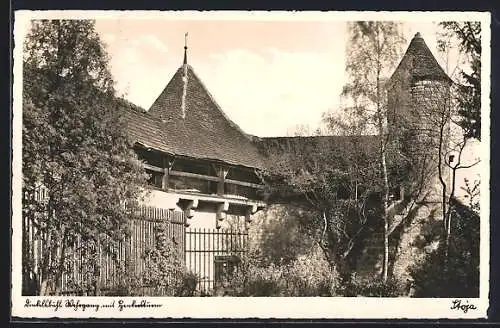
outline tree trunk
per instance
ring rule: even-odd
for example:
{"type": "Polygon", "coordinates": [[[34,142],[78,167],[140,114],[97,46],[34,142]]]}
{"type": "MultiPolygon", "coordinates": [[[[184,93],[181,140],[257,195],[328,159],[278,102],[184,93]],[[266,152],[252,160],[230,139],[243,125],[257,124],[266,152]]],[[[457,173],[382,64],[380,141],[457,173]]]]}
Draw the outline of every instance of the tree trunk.
{"type": "Polygon", "coordinates": [[[389,193],[389,188],[387,167],[386,158],[386,138],[387,136],[384,132],[384,114],[382,111],[382,101],[380,80],[382,69],[381,53],[382,49],[379,38],[380,36],[380,30],[379,32],[380,25],[376,23],[375,35],[376,37],[376,49],[375,49],[377,58],[376,83],[376,96],[377,116],[378,130],[380,138],[380,150],[383,185],[383,224],[384,252],[383,257],[382,278],[383,282],[386,282],[388,278],[389,254],[388,229],[389,224],[388,219],[389,193]]]}
{"type": "Polygon", "coordinates": [[[63,277],[65,270],[67,239],[67,234],[66,229],[63,229],[63,237],[61,242],[62,244],[58,261],[56,277],[55,278],[55,291],[56,295],[60,295],[63,287],[62,284],[63,277]]]}
{"type": "Polygon", "coordinates": [[[332,271],[334,271],[338,272],[341,276],[345,275],[345,273],[347,270],[345,263],[345,261],[326,245],[322,243],[319,243],[320,247],[332,271]]]}
{"type": "Polygon", "coordinates": [[[438,154],[438,175],[442,188],[442,196],[441,203],[443,213],[442,214],[445,231],[445,262],[448,255],[449,238],[448,233],[449,229],[448,228],[449,225],[447,211],[447,194],[446,196],[447,185],[444,179],[442,166],[443,154],[444,133],[445,125],[444,118],[441,118],[439,135],[438,154]]]}
{"type": "Polygon", "coordinates": [[[49,295],[48,286],[48,281],[47,279],[43,279],[40,283],[40,289],[39,287],[40,295],[41,296],[47,296],[49,295]]]}
{"type": "Polygon", "coordinates": [[[446,249],[445,256],[446,254],[446,259],[448,258],[450,242],[451,230],[451,223],[452,219],[451,208],[452,204],[451,203],[454,197],[455,192],[456,174],[456,168],[452,168],[452,174],[451,189],[450,196],[448,202],[448,211],[446,217],[447,222],[446,227],[446,239],[445,241],[446,249]]]}
{"type": "Polygon", "coordinates": [[[389,254],[389,232],[388,211],[387,211],[389,204],[389,187],[386,161],[384,140],[382,142],[382,148],[381,146],[382,152],[381,157],[383,178],[384,180],[384,189],[383,206],[384,214],[383,212],[384,227],[383,231],[384,241],[384,250],[383,265],[382,278],[385,283],[388,278],[389,254]]]}
{"type": "MultiPolygon", "coordinates": [[[[50,270],[49,271],[50,265],[50,252],[44,252],[39,260],[39,264],[41,268],[40,272],[39,283],[39,290],[40,296],[49,296],[49,286],[51,279],[51,275],[49,274],[50,270]]],[[[41,233],[42,239],[42,245],[49,245],[49,238],[45,232],[41,233]]]]}

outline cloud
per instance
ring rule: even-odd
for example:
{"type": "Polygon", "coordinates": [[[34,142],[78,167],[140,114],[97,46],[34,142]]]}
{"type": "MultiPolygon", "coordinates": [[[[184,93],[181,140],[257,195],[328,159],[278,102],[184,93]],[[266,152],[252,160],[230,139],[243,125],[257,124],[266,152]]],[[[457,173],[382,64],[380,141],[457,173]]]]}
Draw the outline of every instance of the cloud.
{"type": "Polygon", "coordinates": [[[156,57],[141,52],[140,48],[128,47],[120,51],[120,55],[112,58],[111,65],[111,70],[114,77],[117,82],[116,88],[119,94],[123,94],[129,100],[147,110],[152,102],[160,93],[168,81],[166,77],[170,75],[171,68],[165,63],[165,59],[160,56],[156,57]]]}
{"type": "Polygon", "coordinates": [[[116,34],[106,33],[101,36],[101,39],[108,45],[112,43],[116,40],[116,34]]]}
{"type": "Polygon", "coordinates": [[[131,38],[119,34],[107,33],[101,33],[101,38],[106,44],[110,58],[110,64],[111,72],[116,82],[116,86],[117,92],[136,104],[147,109],[152,102],[166,84],[165,76],[171,68],[166,63],[166,58],[165,54],[169,51],[168,47],[156,35],[146,34],[131,38]]]}
{"type": "Polygon", "coordinates": [[[195,69],[223,110],[246,132],[260,136],[285,135],[294,127],[301,124],[309,125],[313,128],[318,125],[322,113],[336,106],[343,82],[344,64],[343,52],[339,58],[330,53],[298,52],[289,52],[274,48],[268,48],[261,52],[252,52],[242,49],[236,49],[222,53],[216,53],[209,56],[211,63],[195,69]]]}
{"type": "Polygon", "coordinates": [[[157,37],[155,35],[147,34],[134,39],[131,41],[134,46],[139,47],[144,47],[151,48],[146,50],[147,51],[158,51],[162,53],[167,53],[168,51],[168,47],[157,37]]]}
{"type": "MultiPolygon", "coordinates": [[[[248,133],[260,136],[285,135],[299,125],[309,125],[313,129],[318,126],[322,113],[338,106],[338,100],[343,82],[344,70],[344,58],[343,51],[318,53],[310,51],[296,52],[285,51],[278,48],[266,48],[259,51],[249,51],[240,47],[224,52],[216,52],[206,55],[201,62],[193,58],[191,63],[197,73],[226,114],[248,133]]],[[[147,34],[131,39],[106,34],[102,37],[110,42],[111,66],[112,73],[117,83],[117,92],[126,94],[126,98],[138,105],[147,109],[160,93],[178,67],[169,62],[174,60],[165,55],[169,48],[156,36],[147,34]]]]}

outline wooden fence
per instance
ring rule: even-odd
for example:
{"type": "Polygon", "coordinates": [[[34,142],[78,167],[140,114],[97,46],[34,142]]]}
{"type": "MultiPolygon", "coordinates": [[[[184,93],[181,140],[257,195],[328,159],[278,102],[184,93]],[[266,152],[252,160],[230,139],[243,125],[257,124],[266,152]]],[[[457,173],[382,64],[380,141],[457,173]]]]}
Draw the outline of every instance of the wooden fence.
{"type": "MultiPolygon", "coordinates": [[[[168,221],[167,233],[181,253],[185,250],[185,227],[184,216],[182,212],[145,206],[141,206],[140,211],[140,218],[132,221],[130,233],[130,237],[105,251],[100,246],[98,252],[97,271],[95,266],[87,265],[88,259],[85,252],[85,243],[79,237],[74,244],[67,252],[69,259],[66,264],[65,272],[61,278],[62,293],[66,295],[82,295],[94,293],[97,285],[100,293],[104,294],[115,289],[122,283],[124,278],[141,276],[146,269],[144,254],[147,249],[151,249],[155,244],[155,229],[161,222],[168,221]],[[91,278],[98,276],[97,280],[91,283],[91,278]],[[126,263],[133,263],[127,267],[126,263]]],[[[51,253],[48,245],[44,245],[43,239],[33,220],[23,217],[23,280],[37,279],[39,282],[42,278],[41,259],[51,253]]],[[[56,254],[61,251],[57,249],[56,254]]]]}
{"type": "MultiPolygon", "coordinates": [[[[145,206],[139,208],[139,218],[132,220],[129,237],[106,250],[102,245],[97,245],[97,264],[89,263],[87,243],[78,238],[66,253],[68,255],[64,274],[60,278],[61,292],[65,295],[109,295],[111,291],[116,292],[125,279],[147,275],[145,251],[154,248],[156,240],[155,230],[159,224],[167,222],[167,234],[179,251],[187,269],[198,276],[196,289],[203,293],[208,293],[222,284],[229,276],[240,256],[245,250],[248,239],[247,232],[219,229],[186,229],[184,212],[145,206]]],[[[37,283],[43,279],[41,264],[43,257],[57,255],[61,250],[57,248],[53,251],[49,245],[43,242],[48,240],[34,222],[42,222],[48,214],[41,211],[36,217],[23,215],[23,295],[37,295],[37,283]]],[[[31,196],[25,195],[25,199],[42,205],[47,198],[47,192],[42,188],[38,188],[31,196]]],[[[139,295],[148,295],[148,286],[137,286],[139,295]]]]}

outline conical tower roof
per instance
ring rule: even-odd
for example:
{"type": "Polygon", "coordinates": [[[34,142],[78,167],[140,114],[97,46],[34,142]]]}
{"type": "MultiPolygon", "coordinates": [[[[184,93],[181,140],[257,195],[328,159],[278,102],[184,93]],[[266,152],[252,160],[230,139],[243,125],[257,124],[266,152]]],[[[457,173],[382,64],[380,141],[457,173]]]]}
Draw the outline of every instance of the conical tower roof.
{"type": "Polygon", "coordinates": [[[390,79],[391,84],[404,77],[409,77],[412,81],[429,80],[438,80],[451,83],[451,80],[439,64],[426,44],[420,33],[416,33],[414,37],[411,41],[407,50],[400,63],[393,74],[390,79]]]}
{"type": "Polygon", "coordinates": [[[147,144],[150,138],[154,143],[156,149],[175,155],[222,162],[234,165],[256,168],[263,168],[263,158],[250,136],[245,133],[225,115],[187,61],[185,53],[183,63],[147,112],[140,115],[135,115],[132,124],[132,130],[144,133],[135,133],[136,138],[142,139],[141,143],[147,144]],[[150,127],[151,131],[146,127],[145,122],[150,127]],[[146,140],[144,136],[150,136],[146,140]]]}

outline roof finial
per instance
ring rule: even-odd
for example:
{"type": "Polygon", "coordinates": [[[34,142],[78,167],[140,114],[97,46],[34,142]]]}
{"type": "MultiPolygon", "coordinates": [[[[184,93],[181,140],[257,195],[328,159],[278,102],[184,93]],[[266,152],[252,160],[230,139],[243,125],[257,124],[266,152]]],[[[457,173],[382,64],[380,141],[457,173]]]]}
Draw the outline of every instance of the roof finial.
{"type": "Polygon", "coordinates": [[[187,65],[187,48],[188,50],[187,44],[187,40],[188,32],[185,33],[185,38],[184,53],[184,57],[183,64],[186,65],[187,65]]]}
{"type": "Polygon", "coordinates": [[[420,32],[417,32],[414,37],[415,38],[422,38],[420,32]]]}

